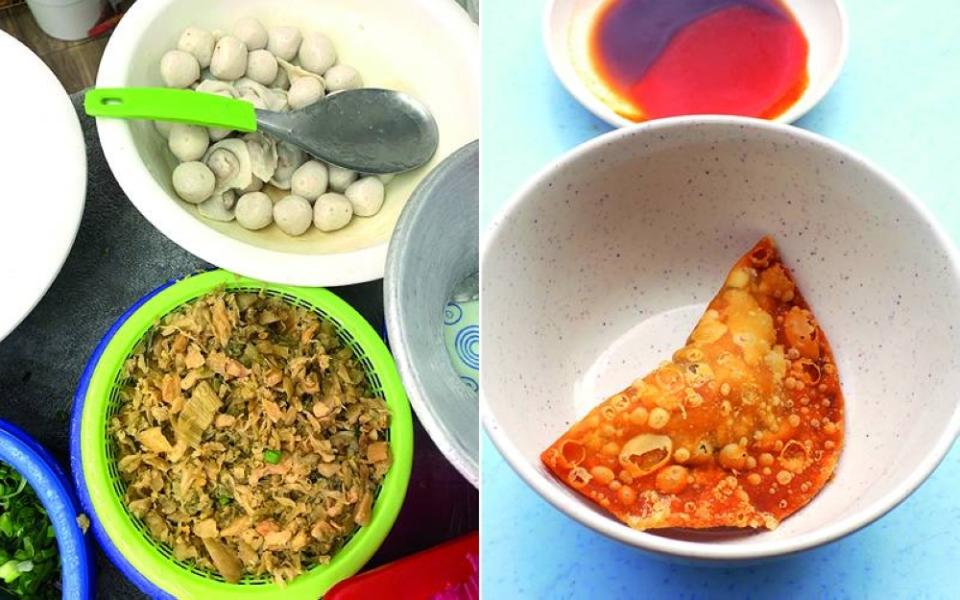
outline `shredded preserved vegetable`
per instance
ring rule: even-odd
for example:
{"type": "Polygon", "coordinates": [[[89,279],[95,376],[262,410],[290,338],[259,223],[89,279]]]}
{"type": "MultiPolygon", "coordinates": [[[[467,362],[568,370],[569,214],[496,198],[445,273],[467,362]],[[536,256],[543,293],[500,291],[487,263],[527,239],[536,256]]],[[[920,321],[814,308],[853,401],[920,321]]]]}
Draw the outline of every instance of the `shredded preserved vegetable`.
{"type": "Polygon", "coordinates": [[[220,574],[229,583],[248,577],[269,576],[282,585],[314,565],[325,563],[370,518],[375,495],[392,461],[388,440],[389,412],[384,400],[375,396],[353,351],[344,345],[333,324],[312,311],[267,294],[218,291],[207,295],[165,316],[142,340],[125,363],[119,410],[110,420],[109,432],[116,445],[119,472],[126,486],[125,503],[154,540],[171,548],[174,558],[220,574]]]}

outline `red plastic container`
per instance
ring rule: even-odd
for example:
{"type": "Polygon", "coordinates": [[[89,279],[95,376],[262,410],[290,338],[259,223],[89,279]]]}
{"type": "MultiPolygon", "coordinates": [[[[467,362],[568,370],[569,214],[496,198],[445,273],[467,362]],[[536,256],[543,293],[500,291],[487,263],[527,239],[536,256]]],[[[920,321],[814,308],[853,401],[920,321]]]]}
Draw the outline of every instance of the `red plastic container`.
{"type": "Polygon", "coordinates": [[[474,600],[479,598],[479,535],[474,532],[427,550],[363,573],[342,582],[335,586],[324,596],[324,600],[368,600],[372,598],[390,598],[394,600],[474,600]]]}

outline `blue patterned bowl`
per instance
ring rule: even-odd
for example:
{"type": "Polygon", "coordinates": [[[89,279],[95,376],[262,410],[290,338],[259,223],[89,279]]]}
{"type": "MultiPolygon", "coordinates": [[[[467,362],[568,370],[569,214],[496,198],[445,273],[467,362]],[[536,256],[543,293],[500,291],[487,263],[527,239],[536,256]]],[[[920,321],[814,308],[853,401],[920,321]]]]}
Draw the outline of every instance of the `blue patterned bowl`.
{"type": "Polygon", "coordinates": [[[480,339],[479,328],[479,300],[471,298],[455,298],[446,304],[444,311],[444,338],[447,350],[455,370],[465,385],[475,392],[479,391],[479,369],[480,365],[479,348],[480,339]]]}

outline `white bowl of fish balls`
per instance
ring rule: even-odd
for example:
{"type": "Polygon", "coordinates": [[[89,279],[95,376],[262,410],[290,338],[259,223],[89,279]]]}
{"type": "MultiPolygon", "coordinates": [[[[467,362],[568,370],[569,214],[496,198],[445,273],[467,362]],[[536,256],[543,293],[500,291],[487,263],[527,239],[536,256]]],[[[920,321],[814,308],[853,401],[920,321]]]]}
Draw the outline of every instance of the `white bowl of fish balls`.
{"type": "Polygon", "coordinates": [[[477,27],[456,3],[425,0],[397,0],[385,3],[242,0],[195,3],[188,0],[160,0],[134,4],[110,39],[99,70],[97,87],[172,87],[236,98],[268,110],[297,110],[343,90],[374,87],[405,91],[425,103],[439,124],[440,146],[432,162],[410,172],[381,175],[357,173],[326,163],[259,133],[248,134],[183,124],[99,119],[100,144],[115,176],[132,202],[161,232],[188,251],[216,265],[247,276],[294,285],[336,286],[382,278],[389,240],[403,206],[418,183],[442,159],[479,135],[479,48],[477,27]]]}
{"type": "MultiPolygon", "coordinates": [[[[166,138],[169,151],[180,163],[174,170],[171,182],[179,199],[196,205],[201,218],[236,223],[249,231],[260,231],[274,223],[287,236],[302,236],[313,225],[321,231],[331,233],[349,225],[353,216],[373,217],[381,210],[392,174],[375,175],[359,173],[317,160],[298,149],[262,133],[247,133],[175,123],[155,123],[158,132],[166,138]],[[290,191],[273,205],[272,214],[264,209],[271,196],[261,190],[270,185],[276,192],[290,191]]],[[[166,51],[160,59],[160,74],[166,88],[182,88],[247,101],[259,109],[282,111],[300,110],[323,100],[329,94],[363,87],[363,79],[357,69],[339,61],[335,46],[325,34],[289,26],[267,27],[253,16],[239,19],[229,32],[189,26],[179,36],[176,48],[166,51]]]]}

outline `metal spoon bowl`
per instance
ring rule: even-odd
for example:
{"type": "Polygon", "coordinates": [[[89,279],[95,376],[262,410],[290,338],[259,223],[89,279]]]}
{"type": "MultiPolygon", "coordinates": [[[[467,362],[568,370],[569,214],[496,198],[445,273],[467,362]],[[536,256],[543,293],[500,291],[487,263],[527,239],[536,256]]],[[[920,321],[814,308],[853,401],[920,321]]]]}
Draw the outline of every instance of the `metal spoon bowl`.
{"type": "Polygon", "coordinates": [[[261,130],[284,142],[298,146],[312,156],[338,166],[365,173],[395,173],[419,167],[429,161],[437,150],[439,139],[436,121],[424,105],[407,94],[392,90],[369,88],[340,91],[301,109],[287,112],[256,109],[249,102],[188,90],[157,88],[97,88],[86,93],[85,112],[95,117],[162,120],[248,132],[261,130]]]}
{"type": "Polygon", "coordinates": [[[258,128],[280,140],[299,146],[310,155],[342,167],[366,173],[391,173],[409,170],[428,162],[437,150],[439,139],[437,124],[430,112],[421,103],[405,93],[385,89],[366,88],[339,92],[301,109],[288,112],[280,112],[256,109],[258,128]]]}

